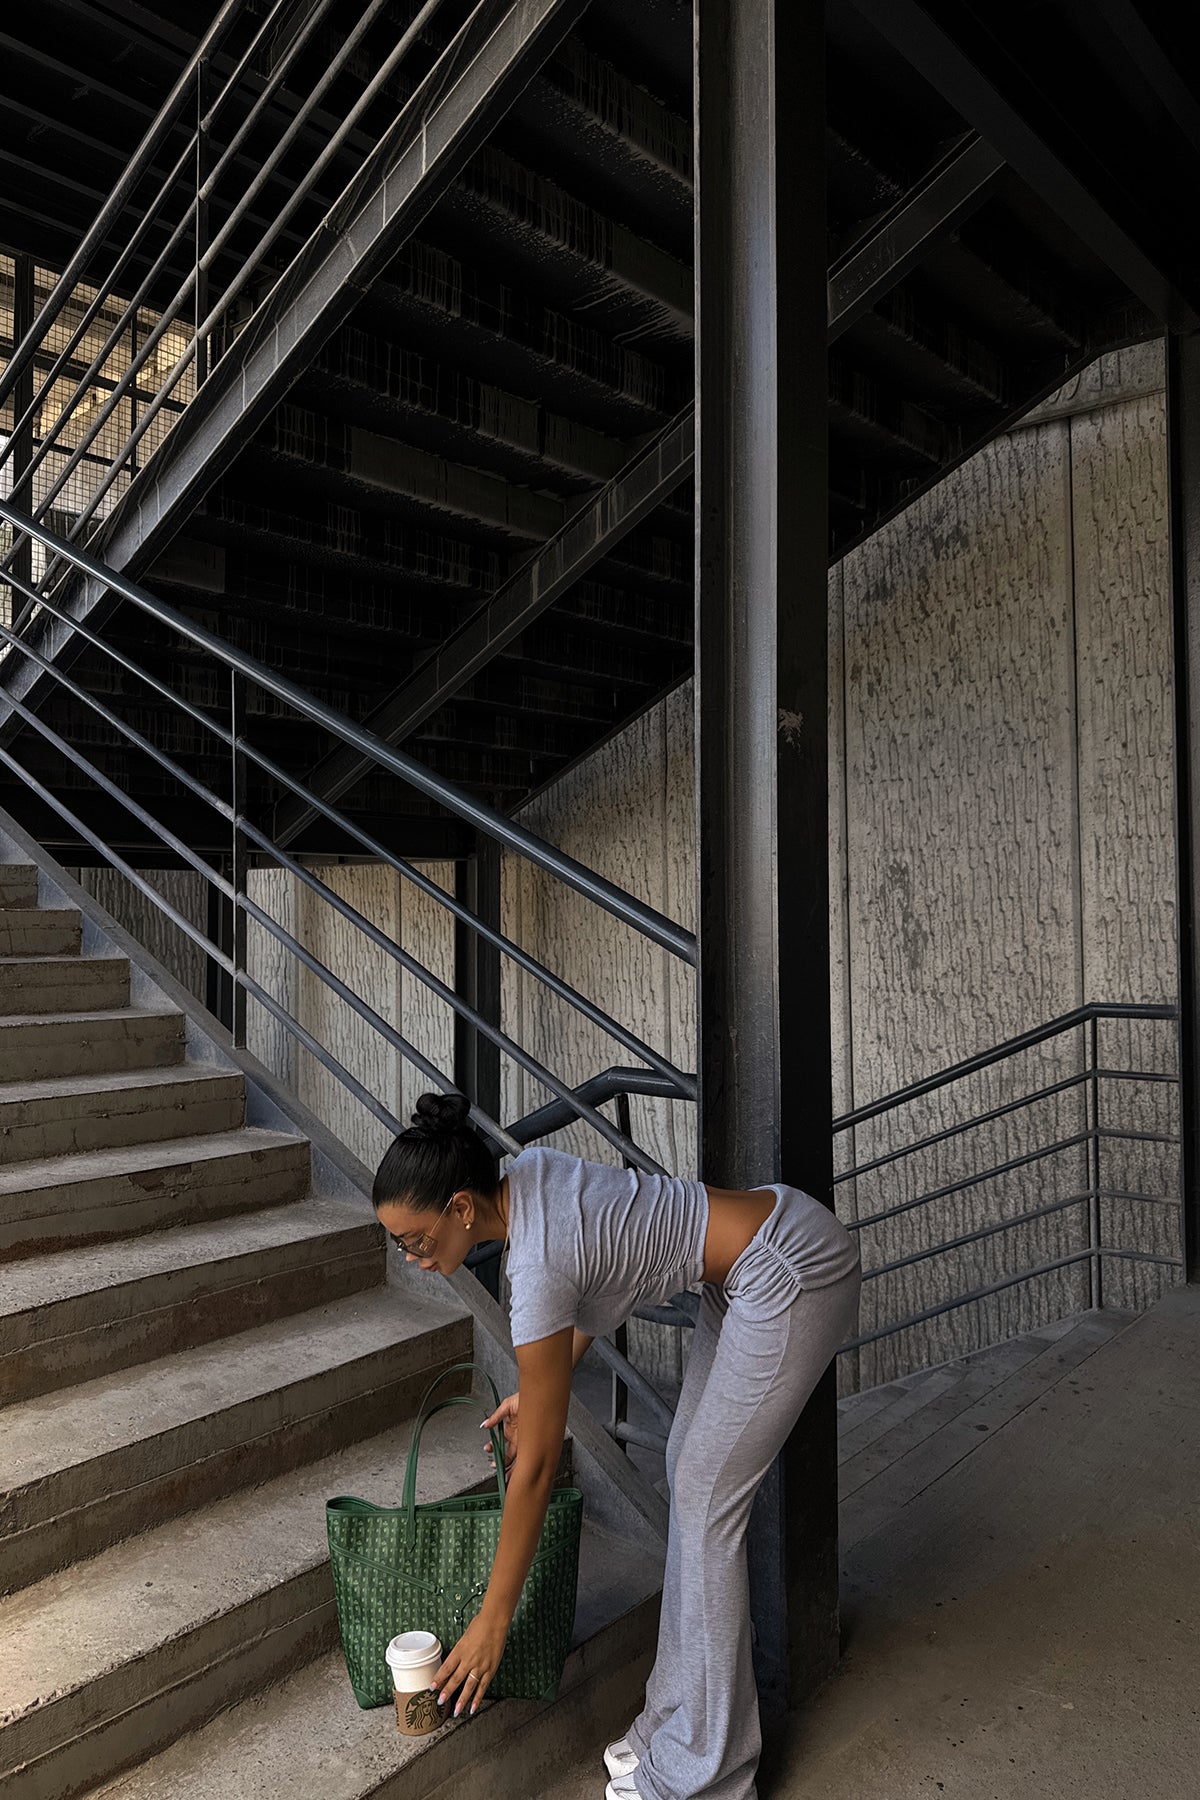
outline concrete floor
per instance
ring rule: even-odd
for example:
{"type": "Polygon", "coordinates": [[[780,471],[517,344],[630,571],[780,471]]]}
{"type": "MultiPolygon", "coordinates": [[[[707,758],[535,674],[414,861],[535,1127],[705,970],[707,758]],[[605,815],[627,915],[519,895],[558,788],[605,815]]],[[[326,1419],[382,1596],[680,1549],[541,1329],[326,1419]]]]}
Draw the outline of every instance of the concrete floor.
{"type": "MultiPolygon", "coordinates": [[[[759,1800],[1063,1800],[1198,1800],[1200,1783],[1200,1288],[1180,1288],[1053,1386],[844,1555],[845,1656],[836,1674],[769,1748],[759,1775],[759,1800]]],[[[544,1800],[601,1800],[605,1778],[598,1757],[594,1768],[575,1768],[544,1800]]]]}

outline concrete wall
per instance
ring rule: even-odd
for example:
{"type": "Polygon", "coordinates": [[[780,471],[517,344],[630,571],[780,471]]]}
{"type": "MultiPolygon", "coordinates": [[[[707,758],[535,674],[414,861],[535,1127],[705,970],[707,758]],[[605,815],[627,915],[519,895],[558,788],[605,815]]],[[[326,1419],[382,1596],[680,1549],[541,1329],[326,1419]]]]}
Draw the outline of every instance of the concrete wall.
{"type": "MultiPolygon", "coordinates": [[[[832,571],[830,587],[831,920],[835,1113],[847,1112],[1089,1000],[1172,1000],[1176,993],[1171,696],[1161,349],[1150,346],[1103,360],[1014,432],[981,453],[832,571]]],[[[683,687],[525,809],[526,823],[687,926],[695,925],[691,691],[683,687]]],[[[1086,1126],[1086,1089],[1076,1087],[963,1134],[955,1126],[1082,1068],[1079,1031],[838,1136],[838,1169],[861,1166],[937,1130],[941,1143],[837,1185],[838,1212],[851,1224],[1076,1134],[1086,1126]]],[[[503,918],[510,935],[685,1068],[692,1065],[696,1000],[691,972],[523,863],[505,861],[503,918]]],[[[255,897],[444,1071],[453,1068],[450,1009],[289,877],[256,875],[255,897]]],[[[1087,1243],[1085,1209],[1074,1206],[866,1283],[861,1328],[869,1331],[1087,1243]]],[[[1076,1144],[861,1231],[867,1270],[1076,1193],[1087,1183],[1086,1148],[1076,1144]]],[[[869,1346],[843,1379],[868,1385],[1089,1304],[1086,1268],[1059,1272],[869,1346]]],[[[251,940],[251,972],[402,1120],[425,1081],[260,931],[251,940]]],[[[505,966],[504,1025],[524,1046],[572,1082],[630,1055],[512,967],[505,966]]],[[[389,872],[353,865],[317,873],[446,981],[453,977],[450,916],[389,872]]],[[[369,1164],[378,1159],[388,1132],[260,1008],[251,1006],[251,1044],[369,1164]]],[[[1173,1195],[1179,1175],[1172,1147],[1104,1142],[1102,1182],[1122,1192],[1173,1195]]],[[[1103,1083],[1101,1124],[1177,1132],[1176,1089],[1167,1082],[1103,1083]]],[[[693,1115],[685,1105],[636,1101],[634,1135],[668,1167],[694,1173],[693,1115]]],[[[1117,1200],[1104,1206],[1108,1241],[1175,1254],[1179,1229],[1174,1208],[1117,1200]]],[[[1101,1027],[1101,1061],[1108,1067],[1174,1072],[1174,1027],[1101,1027]]],[[[1106,1295],[1111,1304],[1145,1305],[1171,1276],[1145,1263],[1116,1265],[1106,1295]]],[[[548,1096],[532,1075],[505,1061],[504,1116],[518,1117],[548,1096]]],[[[639,1353],[667,1381],[680,1370],[674,1337],[645,1328],[639,1353]]],[[[587,1126],[555,1140],[586,1155],[608,1154],[587,1126]]]]}

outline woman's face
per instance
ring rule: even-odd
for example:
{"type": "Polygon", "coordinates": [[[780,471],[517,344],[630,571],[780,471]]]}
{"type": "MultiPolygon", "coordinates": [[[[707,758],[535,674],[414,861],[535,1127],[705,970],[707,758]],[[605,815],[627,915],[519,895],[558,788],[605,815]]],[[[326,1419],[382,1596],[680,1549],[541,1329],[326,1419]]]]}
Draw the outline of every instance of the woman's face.
{"type": "Polygon", "coordinates": [[[472,1246],[472,1236],[466,1228],[464,1214],[468,1214],[472,1197],[464,1191],[452,1196],[441,1215],[429,1211],[417,1212],[401,1199],[386,1202],[377,1207],[377,1216],[408,1261],[417,1263],[421,1270],[449,1275],[460,1267],[472,1246]]]}

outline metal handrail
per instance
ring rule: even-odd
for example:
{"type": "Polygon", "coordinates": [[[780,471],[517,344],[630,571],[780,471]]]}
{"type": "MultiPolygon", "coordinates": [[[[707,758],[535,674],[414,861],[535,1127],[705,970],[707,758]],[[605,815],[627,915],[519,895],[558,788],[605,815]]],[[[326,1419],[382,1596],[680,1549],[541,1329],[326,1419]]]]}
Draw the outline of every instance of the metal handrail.
{"type": "MultiPolygon", "coordinates": [[[[576,1118],[586,1119],[635,1166],[658,1169],[658,1165],[599,1113],[597,1106],[632,1091],[684,1098],[694,1097],[694,1085],[676,1072],[607,1070],[575,1090],[560,1082],[505,1035],[498,1032],[442,984],[438,984],[413,958],[403,964],[435,988],[443,999],[542,1080],[546,1081],[557,1098],[521,1124],[520,1134],[505,1131],[496,1121],[479,1119],[495,1140],[512,1150],[524,1139],[554,1131],[576,1118]]],[[[847,1350],[905,1331],[915,1325],[1047,1273],[1091,1260],[1094,1291],[1100,1291],[1100,1270],[1104,1257],[1120,1256],[1169,1264],[1173,1259],[1103,1245],[1098,1228],[1098,1209],[1101,1190],[1097,1173],[1089,1190],[1006,1218],[894,1260],[865,1274],[870,1281],[901,1268],[981,1242],[1035,1219],[1044,1218],[1073,1206],[1091,1203],[1093,1235],[1087,1250],[1021,1271],[1000,1282],[978,1287],[875,1330],[843,1347],[847,1350]]],[[[216,809],[232,828],[288,868],[331,903],[351,923],[373,935],[375,941],[404,962],[404,954],[360,914],[291,857],[277,848],[243,813],[210,791],[83,689],[16,635],[4,628],[3,635],[45,673],[57,679],[127,739],[216,809]]],[[[923,1080],[910,1084],[834,1122],[837,1132],[1000,1061],[1083,1025],[1090,1027],[1094,1038],[1099,1019],[1173,1019],[1177,1010],[1168,1004],[1091,1002],[923,1080]]],[[[242,653],[236,651],[122,577],[116,577],[86,553],[61,540],[64,552],[74,564],[100,580],[111,580],[114,588],[154,617],[212,653],[230,670],[232,678],[256,681],[287,704],[352,742],[351,733],[369,739],[325,706],[242,653]]],[[[83,764],[103,788],[133,811],[187,862],[217,884],[219,890],[296,955],[349,1004],[402,1055],[409,1056],[433,1080],[446,1081],[400,1035],[311,956],[301,944],[162,827],[100,773],[83,764]]],[[[1169,1133],[1114,1131],[1105,1128],[1096,1116],[1085,1130],[932,1190],[847,1224],[849,1228],[859,1232],[1014,1170],[1034,1164],[1064,1150],[1087,1146],[1097,1172],[1099,1146],[1106,1138],[1127,1137],[1167,1144],[1178,1142],[1169,1133]]],[[[1100,1079],[1175,1079],[1164,1071],[1101,1070],[1094,1042],[1091,1069],[1045,1086],[1004,1105],[903,1146],[897,1151],[840,1174],[838,1180],[852,1179],[893,1160],[894,1155],[909,1155],[1039,1100],[1088,1082],[1096,1095],[1100,1079]]],[[[201,712],[87,627],[79,627],[86,638],[115,657],[122,666],[148,683],[185,713],[207,727],[234,755],[241,754],[272,770],[302,795],[303,789],[241,738],[201,712]]],[[[232,972],[234,978],[290,1030],[304,1031],[271,997],[226,959],[217,959],[232,972]]],[[[397,1123],[339,1064],[333,1071],[372,1112],[391,1127],[397,1123]]],[[[19,717],[56,743],[63,754],[74,754],[31,710],[15,700],[9,702],[19,717]]],[[[376,760],[406,776],[410,771],[411,759],[381,743],[376,760]]],[[[449,786],[422,769],[423,782],[440,798],[452,801],[456,796],[449,786]]],[[[8,517],[18,526],[23,524],[48,537],[53,535],[23,519],[6,502],[0,502],[0,517],[8,517]]],[[[175,914],[172,919],[208,950],[208,941],[175,914]]],[[[41,795],[65,817],[74,817],[47,791],[36,784],[41,795]]],[[[71,617],[50,602],[47,610],[64,624],[75,627],[71,617]]],[[[588,871],[582,881],[575,866],[572,883],[586,892],[593,878],[588,871]]],[[[308,1038],[305,1044],[329,1064],[328,1053],[308,1038]]],[[[544,847],[552,873],[561,854],[544,847]]],[[[332,819],[348,824],[334,808],[322,805],[322,810],[332,819]]],[[[102,854],[111,854],[106,847],[85,830],[84,834],[102,854]]],[[[511,822],[496,814],[501,836],[511,829],[511,822]]],[[[2,752],[3,763],[21,773],[17,760],[2,752]]],[[[461,906],[456,911],[466,924],[478,924],[461,906]]],[[[147,884],[140,884],[147,895],[162,905],[147,884]]],[[[664,1320],[675,1323],[671,1309],[663,1309],[664,1320]]],[[[32,599],[38,597],[33,589],[24,589],[32,599]]],[[[473,812],[479,803],[467,802],[473,812]]],[[[386,856],[383,846],[372,846],[386,856]]]]}
{"type": "MultiPolygon", "coordinates": [[[[208,204],[219,179],[269,102],[282,87],[288,70],[333,0],[319,0],[261,86],[247,114],[161,248],[132,298],[128,300],[88,369],[79,378],[55,424],[21,477],[24,486],[56,444],[59,432],[97,378],[195,222],[192,211],[208,204]]],[[[85,312],[20,423],[28,425],[110,294],[118,290],[127,263],[149,230],[160,223],[162,207],[218,117],[221,107],[237,90],[256,50],[267,40],[278,17],[287,9],[288,0],[277,0],[216,99],[196,125],[175,164],[141,218],[112,271],[85,312]]],[[[123,377],[109,387],[109,399],[85,434],[36,515],[41,518],[132,383],[157,344],[177,319],[181,307],[214,261],[224,241],[224,235],[195,260],[193,270],[157,322],[123,377]]],[[[180,361],[149,398],[140,423],[113,458],[104,457],[111,475],[79,517],[76,525],[88,522],[115,475],[133,451],[187,366],[180,361]]],[[[360,35],[375,18],[387,0],[374,0],[324,75],[318,89],[333,79],[360,35]]],[[[246,213],[258,188],[252,182],[221,229],[226,237],[246,213]]],[[[259,184],[276,165],[295,127],[295,123],[278,143],[255,179],[259,184]]],[[[71,295],[64,276],[55,286],[54,297],[63,292],[54,316],[71,295]]],[[[45,308],[35,322],[34,331],[44,333],[47,322],[45,308]]],[[[243,265],[242,279],[257,265],[243,265]]],[[[198,343],[205,334],[198,327],[193,342],[198,343]]]]}
{"type": "MultiPolygon", "coordinates": [[[[256,273],[265,266],[268,253],[299,206],[313,195],[317,182],[343,148],[364,110],[377,99],[411,48],[446,1],[428,0],[366,88],[334,131],[304,181],[294,185],[252,252],[245,258],[216,303],[195,323],[191,338],[112,461],[112,467],[79,516],[79,527],[88,523],[111,486],[120,467],[142,439],[171,391],[208,343],[226,313],[256,273]]],[[[237,228],[314,111],[318,101],[387,0],[373,0],[266,159],[182,284],[108,399],[103,404],[43,500],[43,509],[52,503],[79,461],[81,451],[93,442],[154,348],[177,320],[185,303],[201,286],[237,228]]],[[[254,311],[260,323],[272,300],[297,265],[325,233],[340,196],[254,311]]],[[[405,119],[417,98],[416,94],[402,110],[405,119]]],[[[457,46],[458,37],[443,55],[449,58],[457,46]]]]}
{"type": "MultiPolygon", "coordinates": [[[[243,0],[226,0],[189,59],[77,249],[42,310],[0,375],[0,406],[7,401],[20,378],[29,368],[49,325],[53,324],[109,237],[166,138],[181,116],[181,107],[190,100],[199,69],[217,51],[242,10],[243,0]]],[[[10,442],[15,441],[22,424],[28,423],[33,411],[14,427],[10,442]]],[[[11,452],[8,445],[0,456],[0,467],[11,452]]]]}
{"type": "MultiPolygon", "coordinates": [[[[479,919],[465,905],[405,859],[395,855],[351,819],[317,797],[270,758],[171,689],[89,627],[73,620],[52,602],[41,601],[42,608],[106,654],[118,665],[214,736],[231,754],[236,751],[281,785],[312,804],[373,857],[386,864],[488,944],[497,949],[580,1014],[645,1060],[661,1079],[662,1089],[684,1099],[695,1099],[696,1078],[675,1065],[517,943],[479,919]]],[[[123,734],[131,735],[123,722],[12,631],[0,625],[0,635],[123,734]]],[[[258,830],[238,814],[237,826],[255,834],[258,830]]],[[[156,749],[146,745],[147,753],[162,761],[156,749]]],[[[28,595],[34,592],[18,580],[17,587],[28,595]]],[[[268,854],[276,854],[274,843],[267,843],[268,854]]]]}
{"type": "MultiPolygon", "coordinates": [[[[207,277],[257,197],[317,109],[318,103],[386,2],[372,0],[314,87],[237,199],[211,242],[201,248],[198,240],[193,269],[189,272],[115,387],[99,409],[35,512],[42,519],[113,413],[155,348],[182,317],[189,297],[195,297],[191,337],[113,457],[110,470],[77,518],[76,531],[82,531],[173,391],[193,362],[198,368],[216,328],[253,276],[266,267],[266,259],[297,207],[317,194],[317,185],[344,148],[366,109],[377,101],[409,52],[444,5],[444,0],[427,0],[353,105],[337,123],[305,178],[294,184],[252,251],[239,258],[239,265],[214,304],[207,299],[207,277]]],[[[256,307],[249,331],[259,330],[272,301],[329,228],[329,222],[354,186],[350,182],[276,280],[256,307]]],[[[476,17],[488,7],[488,0],[480,0],[480,5],[452,40],[435,66],[401,108],[400,121],[406,122],[445,63],[452,65],[476,17]]],[[[211,192],[198,186],[195,205],[185,212],[182,228],[201,212],[201,200],[211,192]]],[[[48,438],[30,468],[38,466],[50,447],[48,438]]],[[[0,568],[11,567],[13,552],[0,568]]],[[[166,251],[155,268],[166,265],[166,251]]],[[[377,156],[375,147],[366,162],[377,156]]],[[[273,82],[283,79],[273,71],[273,82]]]]}
{"type": "Polygon", "coordinates": [[[1104,1003],[1090,1002],[952,1065],[946,1069],[906,1085],[835,1119],[832,1128],[837,1133],[926,1094],[1038,1044],[1076,1025],[1087,1023],[1097,1017],[1166,1019],[1178,1017],[1178,1009],[1168,1003],[1104,1003]]]}
{"type": "Polygon", "coordinates": [[[444,807],[482,834],[516,852],[682,960],[694,965],[697,959],[696,936],[484,802],[474,799],[412,757],[339,714],[336,710],[248,654],[229,645],[202,626],[58,534],[15,510],[9,502],[0,498],[0,515],[15,531],[31,535],[122,598],[220,660],[230,670],[263,689],[295,711],[444,807]]]}
{"type": "MultiPolygon", "coordinates": [[[[225,818],[233,830],[254,838],[280,863],[467,1021],[557,1096],[569,1115],[584,1119],[646,1172],[664,1173],[663,1168],[600,1114],[587,1097],[570,1088],[512,1038],[491,1023],[364,916],[287,853],[274,847],[248,820],[46,660],[32,652],[35,661],[104,718],[141,751],[225,818]]],[[[78,752],[22,702],[9,699],[15,713],[150,830],[188,866],[214,885],[228,901],[267,931],[398,1052],[440,1086],[451,1086],[446,1077],[386,1020],[307,950],[303,944],[78,752]]],[[[474,1107],[475,1120],[504,1148],[519,1150],[519,1143],[488,1115],[474,1107]]],[[[66,818],[68,812],[46,789],[38,787],[42,796],[66,818]]],[[[31,653],[9,629],[0,624],[0,636],[31,653]]],[[[4,762],[22,774],[21,764],[0,749],[4,762]]],[[[244,971],[233,969],[236,984],[247,986],[244,971]]],[[[104,854],[109,850],[89,832],[88,838],[104,854]]]]}

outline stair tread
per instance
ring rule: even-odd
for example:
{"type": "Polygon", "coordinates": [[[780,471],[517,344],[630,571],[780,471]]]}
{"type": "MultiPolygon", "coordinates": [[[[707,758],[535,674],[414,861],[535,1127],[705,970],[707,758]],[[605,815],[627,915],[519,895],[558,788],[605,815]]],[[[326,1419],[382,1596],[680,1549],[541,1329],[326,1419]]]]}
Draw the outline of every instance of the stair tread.
{"type": "Polygon", "coordinates": [[[248,1155],[273,1148],[306,1143],[299,1134],[241,1125],[225,1132],[168,1138],[71,1154],[46,1157],[13,1164],[0,1172],[0,1196],[44,1189],[50,1190],[70,1184],[150,1172],[239,1155],[248,1155]]]}
{"type": "Polygon", "coordinates": [[[48,1099],[67,1099],[81,1095],[100,1092],[121,1093],[133,1090],[166,1088],[198,1082],[243,1079],[240,1071],[206,1063],[185,1062],[162,1067],[98,1072],[91,1074],[43,1078],[28,1082],[0,1082],[0,1105],[48,1099]]]}
{"type": "MultiPolygon", "coordinates": [[[[324,1504],[334,1494],[356,1493],[382,1504],[399,1504],[412,1420],[282,1476],[155,1527],[0,1600],[0,1691],[6,1698],[1,1723],[91,1681],[312,1568],[328,1556],[324,1504]]],[[[436,1499],[481,1481],[489,1471],[475,1414],[456,1408],[432,1421],[422,1439],[417,1498],[436,1499]]]]}
{"type": "Polygon", "coordinates": [[[128,958],[115,954],[75,954],[44,952],[0,953],[0,967],[24,966],[69,965],[73,970],[83,966],[117,967],[128,964],[128,958]]]}
{"type": "MultiPolygon", "coordinates": [[[[397,1731],[391,1707],[361,1711],[350,1692],[341,1652],[334,1650],[230,1708],[143,1764],[91,1791],[87,1800],[232,1800],[365,1800],[432,1748],[445,1746],[450,1732],[478,1731],[477,1747],[463,1745],[462,1757],[501,1755],[505,1715],[486,1705],[477,1719],[454,1720],[428,1738],[406,1738],[397,1731]],[[297,1758],[297,1745],[304,1745],[304,1759],[297,1758]]],[[[658,1563],[585,1519],[580,1552],[579,1600],[573,1644],[575,1649],[659,1589],[658,1563]]]]}
{"type": "Polygon", "coordinates": [[[962,1384],[948,1397],[946,1410],[936,1409],[925,1420],[901,1424],[893,1439],[872,1446],[841,1469],[842,1529],[847,1542],[860,1538],[870,1521],[899,1510],[911,1497],[909,1490],[929,1483],[1059,1381],[1067,1377],[1138,1315],[1107,1309],[1077,1314],[1071,1329],[1044,1341],[1032,1335],[1012,1342],[1027,1345],[1031,1354],[982,1389],[962,1384]]]}
{"type": "Polygon", "coordinates": [[[281,1394],[335,1368],[344,1368],[404,1342],[411,1342],[460,1316],[461,1308],[442,1299],[393,1288],[350,1297],[224,1338],[12,1405],[0,1412],[0,1482],[8,1494],[271,1394],[281,1394]]]}
{"type": "Polygon", "coordinates": [[[121,1007],[49,1013],[0,1014],[0,1028],[34,1024],[61,1026],[72,1024],[81,1025],[118,1019],[183,1018],[176,1007],[164,1006],[149,1006],[125,1005],[121,1007]]]}
{"type": "Polygon", "coordinates": [[[86,1249],[72,1248],[18,1261],[6,1272],[0,1294],[0,1319],[166,1273],[225,1263],[257,1251],[307,1239],[318,1240],[343,1232],[370,1229],[373,1221],[367,1209],[354,1210],[343,1201],[310,1198],[250,1213],[113,1240],[86,1249]]]}
{"type": "Polygon", "coordinates": [[[48,917],[60,919],[70,917],[77,918],[81,917],[80,909],[76,907],[57,907],[21,904],[17,906],[10,906],[3,909],[8,918],[23,918],[48,917]]]}

